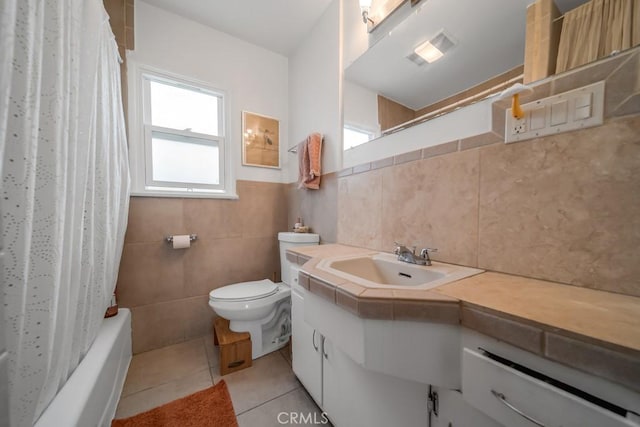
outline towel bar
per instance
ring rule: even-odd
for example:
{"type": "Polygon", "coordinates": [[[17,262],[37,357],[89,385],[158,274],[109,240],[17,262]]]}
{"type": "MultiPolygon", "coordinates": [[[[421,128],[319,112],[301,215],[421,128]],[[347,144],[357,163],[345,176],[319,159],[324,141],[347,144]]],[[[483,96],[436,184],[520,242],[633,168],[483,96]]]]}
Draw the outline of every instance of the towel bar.
{"type": "MultiPolygon", "coordinates": [[[[288,149],[287,151],[290,153],[296,154],[297,152],[298,143],[288,149]]],[[[322,140],[324,143],[324,137],[323,135],[322,140]]],[[[300,141],[303,142],[305,141],[300,141]]]]}

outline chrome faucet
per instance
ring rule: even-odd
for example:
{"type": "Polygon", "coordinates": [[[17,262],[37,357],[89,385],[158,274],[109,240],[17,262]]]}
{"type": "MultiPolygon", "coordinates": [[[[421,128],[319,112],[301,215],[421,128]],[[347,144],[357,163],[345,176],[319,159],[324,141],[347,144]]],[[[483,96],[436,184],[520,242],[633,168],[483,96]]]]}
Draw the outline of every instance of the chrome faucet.
{"type": "Polygon", "coordinates": [[[398,255],[398,260],[404,262],[414,264],[428,266],[433,265],[429,256],[429,252],[437,252],[437,249],[433,248],[423,248],[420,253],[420,255],[415,255],[416,247],[414,246],[410,249],[403,245],[397,242],[393,242],[396,246],[394,249],[394,254],[398,255]]]}

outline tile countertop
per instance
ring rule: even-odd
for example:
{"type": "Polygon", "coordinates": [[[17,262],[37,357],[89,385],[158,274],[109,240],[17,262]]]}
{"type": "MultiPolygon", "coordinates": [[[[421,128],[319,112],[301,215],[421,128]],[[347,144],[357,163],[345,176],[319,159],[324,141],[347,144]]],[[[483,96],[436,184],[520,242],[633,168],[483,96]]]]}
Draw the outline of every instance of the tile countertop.
{"type": "Polygon", "coordinates": [[[557,328],[640,352],[640,298],[557,283],[492,272],[486,272],[472,277],[438,287],[435,291],[473,305],[552,327],[557,328]]]}
{"type": "Polygon", "coordinates": [[[354,284],[316,268],[317,263],[329,256],[366,254],[379,252],[337,244],[289,248],[287,258],[302,265],[301,284],[314,293],[337,304],[361,317],[383,319],[435,321],[460,324],[544,357],[610,379],[640,392],[640,298],[552,282],[493,272],[486,272],[428,290],[402,290],[370,289],[354,284]]]}

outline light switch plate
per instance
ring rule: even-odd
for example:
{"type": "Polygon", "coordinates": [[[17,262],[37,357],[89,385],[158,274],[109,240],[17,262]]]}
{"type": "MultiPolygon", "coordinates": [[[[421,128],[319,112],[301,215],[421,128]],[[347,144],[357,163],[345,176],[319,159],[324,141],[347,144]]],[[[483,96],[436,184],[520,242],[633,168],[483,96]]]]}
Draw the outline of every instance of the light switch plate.
{"type": "Polygon", "coordinates": [[[591,106],[592,95],[589,91],[589,93],[585,93],[579,94],[575,97],[575,108],[577,109],[582,107],[591,106]]]}
{"type": "Polygon", "coordinates": [[[558,126],[567,123],[568,119],[568,103],[566,99],[551,104],[550,109],[551,107],[551,115],[550,126],[558,126]]]}
{"type": "Polygon", "coordinates": [[[575,112],[574,116],[575,120],[583,120],[587,119],[591,117],[591,108],[590,104],[585,106],[575,108],[575,112]]]}
{"type": "Polygon", "coordinates": [[[604,99],[605,81],[601,82],[525,104],[521,106],[525,115],[523,119],[514,119],[511,113],[511,109],[507,109],[506,114],[505,143],[511,143],[574,130],[601,125],[604,120],[604,99]]]}
{"type": "Polygon", "coordinates": [[[530,129],[533,130],[543,129],[546,124],[546,111],[545,106],[533,109],[530,113],[530,129]]]}

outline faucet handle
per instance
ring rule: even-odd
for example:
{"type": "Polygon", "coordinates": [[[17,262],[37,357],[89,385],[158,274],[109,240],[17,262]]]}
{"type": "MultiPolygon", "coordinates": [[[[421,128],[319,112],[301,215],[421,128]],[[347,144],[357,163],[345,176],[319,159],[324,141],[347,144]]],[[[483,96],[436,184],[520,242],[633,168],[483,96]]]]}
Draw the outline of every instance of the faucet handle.
{"type": "MultiPolygon", "coordinates": [[[[397,246],[394,249],[394,254],[399,255],[404,250],[409,251],[409,248],[403,244],[402,244],[398,242],[394,241],[395,246],[397,246]]],[[[412,246],[411,249],[412,252],[415,256],[415,252],[417,247],[416,246],[412,246]]]]}
{"type": "Polygon", "coordinates": [[[423,248],[420,253],[420,256],[424,258],[428,256],[428,253],[432,252],[436,252],[439,250],[436,248],[423,248]]]}

